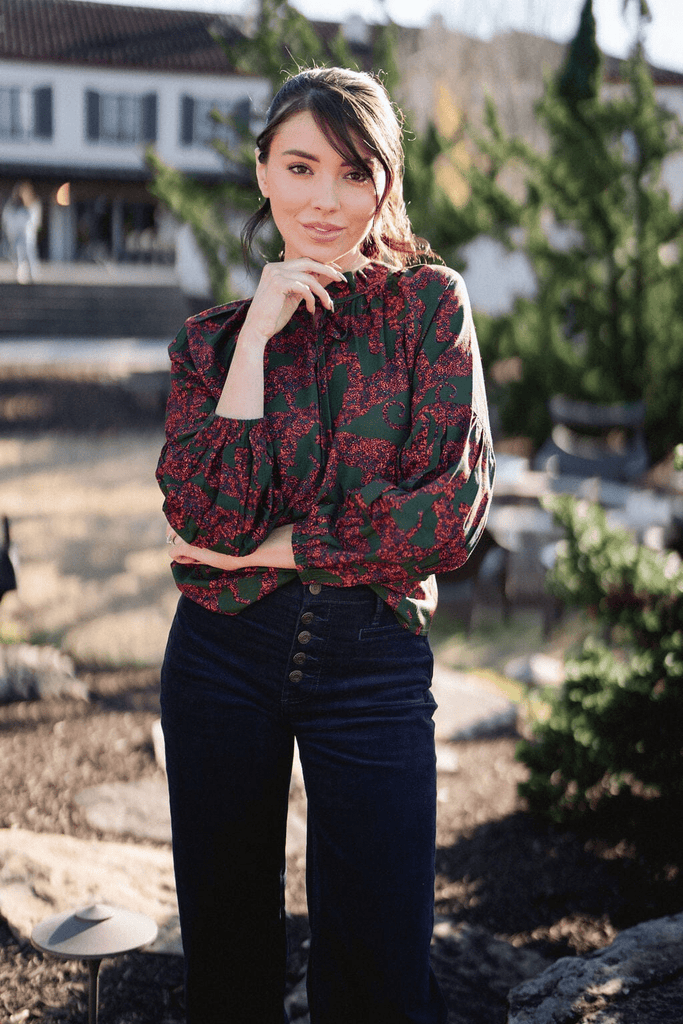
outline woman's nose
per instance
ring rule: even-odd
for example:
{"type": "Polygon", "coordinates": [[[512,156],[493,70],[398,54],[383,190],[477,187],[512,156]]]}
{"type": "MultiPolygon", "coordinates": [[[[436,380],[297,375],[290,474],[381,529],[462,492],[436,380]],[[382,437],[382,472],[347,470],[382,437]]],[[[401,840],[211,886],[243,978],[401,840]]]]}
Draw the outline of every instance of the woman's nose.
{"type": "Polygon", "coordinates": [[[316,186],[313,197],[313,204],[316,208],[323,209],[334,209],[338,207],[339,203],[339,193],[337,181],[330,177],[323,175],[319,175],[316,182],[316,186]]]}

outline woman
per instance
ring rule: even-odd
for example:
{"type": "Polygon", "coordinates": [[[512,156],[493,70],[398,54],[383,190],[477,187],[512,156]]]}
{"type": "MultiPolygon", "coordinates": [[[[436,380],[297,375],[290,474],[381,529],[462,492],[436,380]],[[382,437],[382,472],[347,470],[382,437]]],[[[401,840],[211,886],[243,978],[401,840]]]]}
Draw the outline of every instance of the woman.
{"type": "Polygon", "coordinates": [[[189,320],[171,347],[173,380],[167,415],[167,437],[158,470],[180,598],[162,673],[162,712],[172,813],[175,866],[186,967],[189,1024],[282,1024],[285,971],[284,858],[286,815],[294,737],[298,744],[308,798],[307,891],[311,932],[308,987],[311,1024],[435,1024],[446,1020],[446,1009],[428,963],[433,917],[435,818],[435,764],[428,627],[437,597],[432,572],[461,566],[484,527],[493,469],[482,375],[465,289],[458,275],[443,267],[418,265],[428,252],[409,227],[402,196],[401,128],[384,89],[372,76],[340,69],[313,69],[288,80],[273,101],[256,152],[258,181],[265,201],[246,229],[246,243],[271,216],[285,244],[282,261],[265,266],[253,299],[213,309],[189,320]]]}

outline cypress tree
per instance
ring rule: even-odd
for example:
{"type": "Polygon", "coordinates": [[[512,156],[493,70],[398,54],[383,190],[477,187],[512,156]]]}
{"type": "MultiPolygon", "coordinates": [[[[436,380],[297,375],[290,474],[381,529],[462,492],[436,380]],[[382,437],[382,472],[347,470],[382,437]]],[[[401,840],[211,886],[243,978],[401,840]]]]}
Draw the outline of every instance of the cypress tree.
{"type": "Polygon", "coordinates": [[[586,0],[582,9],[578,30],[569,47],[567,59],[558,79],[558,95],[570,106],[575,106],[579,101],[595,99],[598,93],[602,60],[596,39],[596,26],[592,6],[592,0],[586,0]]]}
{"type": "Polygon", "coordinates": [[[489,130],[479,147],[489,166],[472,170],[473,197],[491,216],[510,248],[520,248],[531,260],[539,286],[535,299],[518,299],[512,314],[485,325],[481,333],[485,360],[515,357],[519,368],[518,379],[508,383],[499,396],[503,428],[516,434],[525,433],[540,445],[551,428],[546,405],[553,393],[600,403],[645,400],[647,410],[646,429],[651,456],[658,459],[683,436],[683,372],[682,271],[683,215],[674,208],[660,178],[664,159],[683,148],[683,132],[676,118],[657,104],[652,78],[640,44],[622,67],[626,88],[604,96],[596,86],[599,67],[591,2],[587,0],[563,69],[550,81],[536,110],[549,138],[548,154],[538,154],[521,140],[507,138],[499,127],[493,108],[489,112],[489,130]],[[500,169],[514,164],[523,171],[524,201],[505,205],[498,182],[500,169]]]}

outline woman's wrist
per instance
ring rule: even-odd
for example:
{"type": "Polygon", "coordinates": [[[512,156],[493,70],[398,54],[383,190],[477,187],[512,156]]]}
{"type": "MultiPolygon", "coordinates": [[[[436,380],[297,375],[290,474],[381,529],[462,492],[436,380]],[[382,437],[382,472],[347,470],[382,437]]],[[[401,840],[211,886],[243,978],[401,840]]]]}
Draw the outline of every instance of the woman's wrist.
{"type": "Polygon", "coordinates": [[[263,417],[264,405],[264,352],[267,339],[260,344],[258,336],[251,331],[243,329],[237,339],[230,369],[215,411],[217,415],[233,419],[257,419],[263,417]]]}
{"type": "Polygon", "coordinates": [[[235,353],[240,352],[247,358],[252,358],[255,360],[262,360],[264,355],[266,345],[270,339],[269,336],[259,330],[248,323],[245,323],[236,340],[235,347],[235,353]]]}

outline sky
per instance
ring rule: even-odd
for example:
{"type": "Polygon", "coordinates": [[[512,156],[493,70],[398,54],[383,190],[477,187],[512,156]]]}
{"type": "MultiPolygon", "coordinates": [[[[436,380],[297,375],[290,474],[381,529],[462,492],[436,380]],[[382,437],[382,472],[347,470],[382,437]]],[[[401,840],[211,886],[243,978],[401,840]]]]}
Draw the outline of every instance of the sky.
{"type": "MultiPolygon", "coordinates": [[[[367,21],[382,22],[387,15],[400,25],[425,25],[434,14],[441,14],[449,28],[484,37],[510,29],[526,30],[562,41],[568,41],[575,32],[584,0],[421,0],[324,0],[293,0],[294,5],[308,17],[318,19],[342,21],[352,13],[361,14],[367,21]]],[[[646,51],[651,64],[683,73],[683,0],[648,0],[653,19],[645,34],[646,51]]],[[[622,14],[623,0],[592,0],[597,26],[598,43],[604,52],[620,57],[627,55],[634,38],[634,19],[625,22],[622,14]]],[[[244,13],[255,0],[103,0],[139,6],[164,7],[220,13],[244,13]]],[[[629,0],[629,7],[634,13],[638,0],[629,0]]]]}

